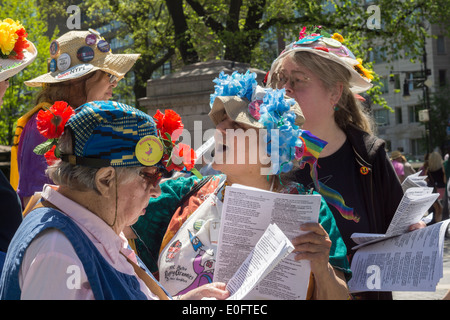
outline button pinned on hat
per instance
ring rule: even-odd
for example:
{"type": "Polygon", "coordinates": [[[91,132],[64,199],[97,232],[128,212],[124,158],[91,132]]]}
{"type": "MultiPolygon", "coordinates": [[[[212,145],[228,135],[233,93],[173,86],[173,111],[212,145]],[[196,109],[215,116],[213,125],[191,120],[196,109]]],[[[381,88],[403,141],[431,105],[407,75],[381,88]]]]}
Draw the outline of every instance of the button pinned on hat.
{"type": "Polygon", "coordinates": [[[147,135],[139,140],[135,148],[135,155],[138,161],[142,164],[146,166],[152,166],[156,164],[160,161],[163,156],[164,152],[164,147],[162,143],[158,137],[151,135],[147,135]]]}
{"type": "Polygon", "coordinates": [[[80,61],[84,62],[88,62],[94,59],[94,50],[90,47],[86,46],[82,46],[84,47],[79,48],[77,52],[77,57],[80,61]]]}
{"type": "Polygon", "coordinates": [[[55,40],[53,40],[50,45],[49,52],[50,50],[50,56],[53,58],[58,54],[59,50],[59,43],[55,40]]]}
{"type": "Polygon", "coordinates": [[[97,48],[102,52],[108,52],[110,50],[110,46],[108,42],[104,40],[100,40],[97,44],[97,48]]]}
{"type": "Polygon", "coordinates": [[[91,33],[96,35],[100,37],[101,36],[100,32],[97,31],[97,30],[90,28],[89,27],[88,31],[91,32],[91,33]]]}
{"type": "Polygon", "coordinates": [[[322,40],[324,43],[332,47],[339,48],[343,45],[342,44],[341,42],[337,40],[332,38],[324,37],[322,40]]]}
{"type": "Polygon", "coordinates": [[[88,34],[85,39],[85,43],[88,45],[95,45],[97,41],[97,35],[92,33],[90,34],[88,34]]]}
{"type": "Polygon", "coordinates": [[[71,61],[70,55],[66,53],[64,53],[60,55],[57,60],[57,66],[58,70],[63,71],[67,70],[70,67],[71,61]]]}
{"type": "Polygon", "coordinates": [[[55,59],[51,59],[51,61],[49,63],[49,71],[51,72],[55,72],[57,68],[57,63],[55,59]]]}

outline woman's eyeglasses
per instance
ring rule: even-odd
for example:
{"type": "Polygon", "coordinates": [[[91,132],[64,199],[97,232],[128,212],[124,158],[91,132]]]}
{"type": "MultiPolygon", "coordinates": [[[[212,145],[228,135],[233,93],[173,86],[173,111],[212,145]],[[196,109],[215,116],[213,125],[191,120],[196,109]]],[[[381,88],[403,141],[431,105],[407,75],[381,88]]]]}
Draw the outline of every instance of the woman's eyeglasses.
{"type": "Polygon", "coordinates": [[[103,71],[109,78],[109,83],[111,83],[111,84],[118,80],[118,77],[105,71],[103,71]]]}
{"type": "Polygon", "coordinates": [[[158,185],[161,180],[163,176],[163,172],[156,167],[153,168],[155,169],[150,172],[146,171],[141,171],[139,172],[139,176],[143,178],[147,183],[148,184],[150,184],[155,187],[158,185]]]}
{"type": "Polygon", "coordinates": [[[283,72],[275,72],[273,76],[277,88],[281,89],[282,88],[287,84],[289,84],[290,88],[295,89],[293,90],[297,89],[310,80],[310,78],[306,77],[306,76],[299,72],[294,72],[294,74],[290,75],[288,75],[283,72]]]}

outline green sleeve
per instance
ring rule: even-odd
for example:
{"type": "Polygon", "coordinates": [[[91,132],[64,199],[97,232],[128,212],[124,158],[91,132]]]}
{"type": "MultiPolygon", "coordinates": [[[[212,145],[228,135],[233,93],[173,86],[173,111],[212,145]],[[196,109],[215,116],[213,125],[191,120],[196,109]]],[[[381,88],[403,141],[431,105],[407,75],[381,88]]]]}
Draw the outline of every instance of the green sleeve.
{"type": "Polygon", "coordinates": [[[344,242],[338,229],[333,215],[327,204],[323,198],[322,198],[320,211],[319,216],[319,222],[328,234],[332,244],[329,255],[329,261],[331,265],[335,268],[344,272],[347,282],[352,278],[352,274],[347,256],[347,250],[344,242]]]}
{"type": "Polygon", "coordinates": [[[135,242],[138,255],[151,272],[157,272],[157,262],[161,243],[165,233],[173,214],[177,208],[182,197],[189,192],[195,182],[200,180],[194,176],[186,178],[182,177],[176,179],[170,179],[165,181],[160,184],[161,194],[158,198],[151,198],[145,214],[139,218],[132,228],[138,238],[135,242]]]}

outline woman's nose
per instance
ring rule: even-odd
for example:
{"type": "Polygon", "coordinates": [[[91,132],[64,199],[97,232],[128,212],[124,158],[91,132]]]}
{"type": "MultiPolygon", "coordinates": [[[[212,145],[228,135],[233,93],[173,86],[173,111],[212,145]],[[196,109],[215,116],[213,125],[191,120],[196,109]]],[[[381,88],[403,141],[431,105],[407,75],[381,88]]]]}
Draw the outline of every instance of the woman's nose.
{"type": "Polygon", "coordinates": [[[159,183],[157,183],[159,184],[155,187],[152,186],[151,191],[150,189],[150,194],[152,198],[158,198],[161,194],[161,189],[159,183]]]}

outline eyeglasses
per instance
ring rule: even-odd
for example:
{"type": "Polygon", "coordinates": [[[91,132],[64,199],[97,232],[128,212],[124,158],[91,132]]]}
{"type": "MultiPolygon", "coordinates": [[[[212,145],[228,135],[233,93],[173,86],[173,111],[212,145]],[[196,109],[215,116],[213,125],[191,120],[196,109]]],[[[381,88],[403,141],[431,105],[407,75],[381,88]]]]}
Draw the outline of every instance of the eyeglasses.
{"type": "Polygon", "coordinates": [[[277,88],[282,89],[288,82],[291,89],[297,89],[311,80],[309,77],[307,77],[300,72],[293,72],[292,75],[288,76],[285,72],[275,72],[273,76],[277,88]]]}
{"type": "Polygon", "coordinates": [[[139,172],[139,176],[143,178],[146,182],[146,183],[151,185],[155,187],[158,185],[161,180],[163,176],[163,172],[157,167],[153,167],[151,172],[145,171],[141,171],[139,172]]]}
{"type": "Polygon", "coordinates": [[[105,71],[103,71],[109,78],[109,83],[111,83],[111,84],[118,80],[118,77],[105,71]]]}

